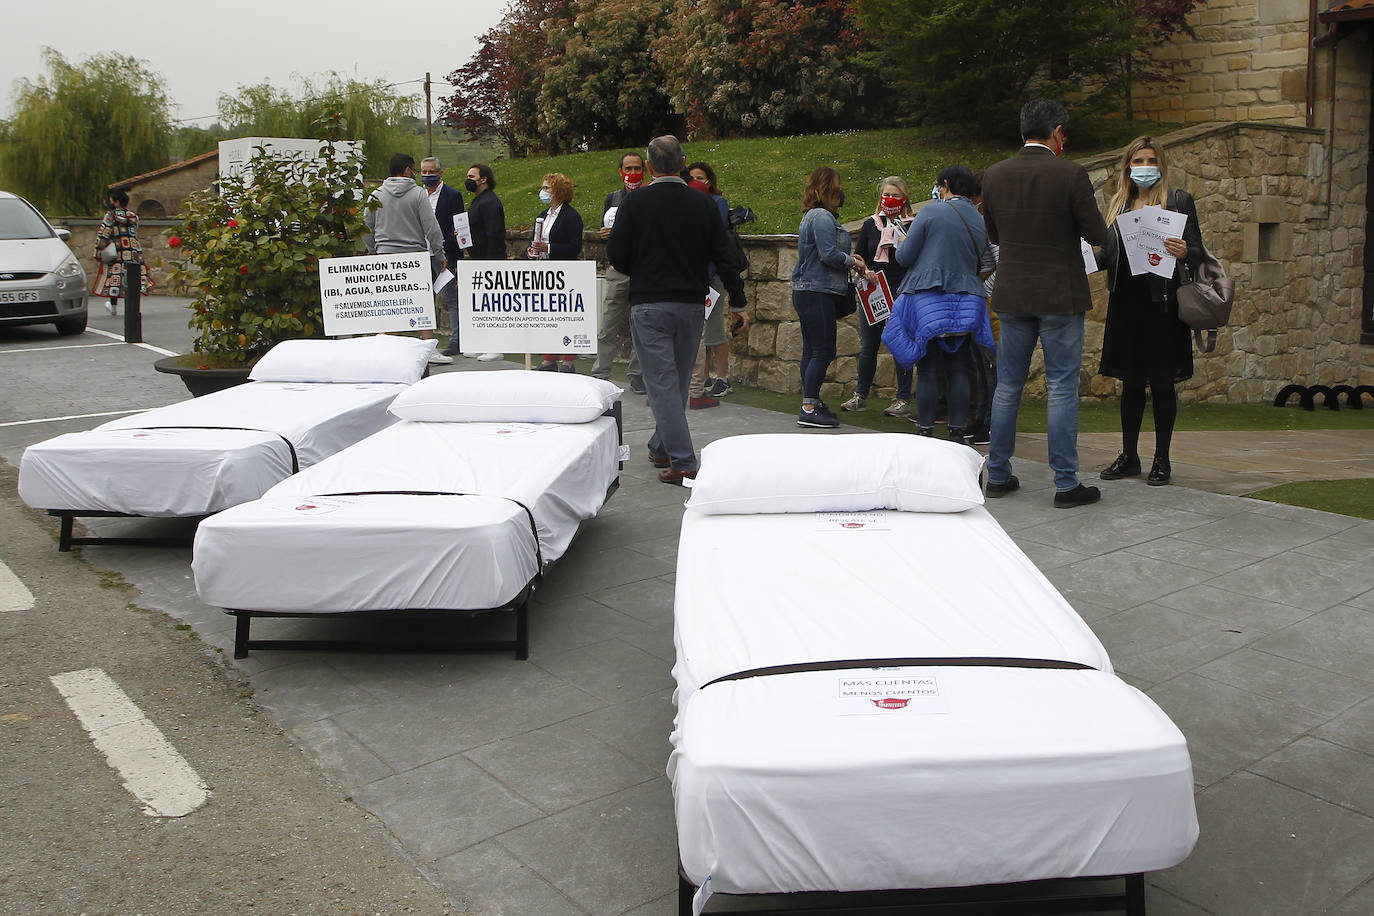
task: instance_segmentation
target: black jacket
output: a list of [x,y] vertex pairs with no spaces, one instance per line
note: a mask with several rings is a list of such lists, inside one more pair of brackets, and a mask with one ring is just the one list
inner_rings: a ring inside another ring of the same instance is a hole
[[503,204],[491,190],[484,190],[477,194],[469,205],[468,212],[473,244],[468,253],[470,260],[503,260],[507,258],[506,245],[506,230]]
[[630,277],[629,300],[631,304],[650,302],[705,303],[710,265],[714,262],[729,295],[732,310],[744,310],[746,304],[740,264],[728,240],[715,203],[707,196],[689,187],[680,179],[672,176],[656,178],[652,184],[626,196],[619,209],[605,248],[611,265]]
[[[564,203],[551,232],[544,238],[549,244],[549,258],[553,260],[572,260],[580,258],[583,245],[583,220],[578,211],[572,207],[570,203]],[[539,214],[539,218],[547,218],[550,209],[546,209]]]
[[444,241],[443,245],[444,255],[450,270],[455,269],[456,261],[463,255],[457,243],[453,222],[453,216],[464,212],[464,202],[461,194],[457,189],[442,183],[436,192],[439,196],[434,212]]

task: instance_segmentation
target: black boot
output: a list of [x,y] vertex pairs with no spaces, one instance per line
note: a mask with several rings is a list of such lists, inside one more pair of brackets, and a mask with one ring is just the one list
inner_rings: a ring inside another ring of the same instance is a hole
[[1111,465],[1100,473],[1100,478],[1104,480],[1115,480],[1130,476],[1139,476],[1142,470],[1139,457],[1135,455],[1128,455],[1123,452],[1115,459]]

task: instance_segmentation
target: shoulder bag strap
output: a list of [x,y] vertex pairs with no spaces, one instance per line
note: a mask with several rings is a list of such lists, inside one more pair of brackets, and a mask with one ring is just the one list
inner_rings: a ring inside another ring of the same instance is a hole
[[955,214],[963,224],[969,237],[974,250],[974,260],[976,265],[981,262],[982,251],[979,247],[967,221],[958,210],[954,204],[952,199],[944,201],[952,207]]

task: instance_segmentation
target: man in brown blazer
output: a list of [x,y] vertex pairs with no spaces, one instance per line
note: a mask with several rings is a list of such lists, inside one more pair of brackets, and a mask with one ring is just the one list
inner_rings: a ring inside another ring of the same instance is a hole
[[1048,458],[1055,480],[1054,506],[1066,509],[1099,501],[1100,490],[1079,483],[1077,445],[1079,382],[1086,312],[1092,305],[1079,239],[1100,246],[1108,233],[1085,168],[1062,158],[1068,114],[1062,104],[1038,99],[1023,106],[1020,118],[1024,145],[1020,153],[989,168],[984,176],[982,200],[988,238],[1000,246],[997,280],[990,305],[1000,319],[996,392],[992,403],[987,496],[1000,497],[1019,488],[1019,480],[1011,474],[1018,410],[1036,341],[1041,342],[1048,386]]

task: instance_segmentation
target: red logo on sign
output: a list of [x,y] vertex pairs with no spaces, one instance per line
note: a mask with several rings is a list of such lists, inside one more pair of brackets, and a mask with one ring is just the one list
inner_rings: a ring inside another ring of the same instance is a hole
[[1161,255],[1155,252],[1151,252],[1148,256],[1149,263],[1153,266],[1159,265],[1162,259]]
[[906,707],[910,701],[909,698],[885,698],[870,701],[876,706],[881,709],[901,709]]
[[298,505],[296,508],[297,511],[303,511],[310,510],[318,508],[318,506],[314,504],[307,504]]
[[851,529],[858,529],[864,527],[866,523],[860,522],[843,522],[840,527]]

